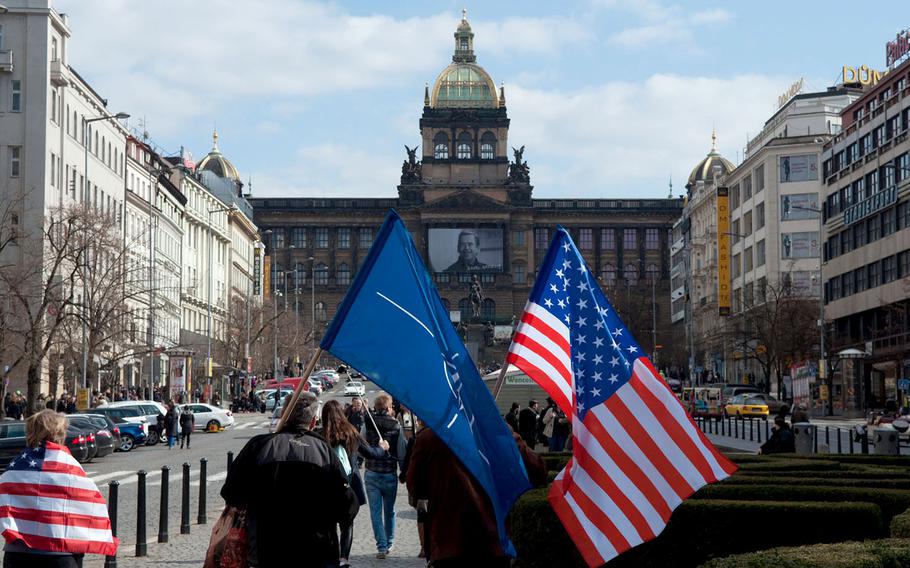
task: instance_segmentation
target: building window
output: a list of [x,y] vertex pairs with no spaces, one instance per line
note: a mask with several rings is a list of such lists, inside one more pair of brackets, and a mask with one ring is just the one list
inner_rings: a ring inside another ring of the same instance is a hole
[[296,228],[292,229],[292,245],[296,248],[305,248],[307,245],[307,236],[306,229],[301,227]]
[[51,89],[51,110],[50,117],[52,122],[57,123],[58,119],[57,113],[58,101],[58,94],[56,89]]
[[466,132],[462,132],[458,137],[456,151],[456,155],[458,159],[470,159],[472,156],[472,140],[470,134]]
[[492,132],[486,131],[481,138],[481,159],[488,160],[492,160],[495,155],[496,138]]
[[472,274],[470,273],[459,273],[458,276],[458,282],[461,283],[470,284],[472,281]]
[[294,270],[294,282],[295,292],[299,293],[302,288],[306,286],[307,280],[307,269],[305,265],[300,262],[296,262]]
[[910,276],[910,251],[905,251],[898,254],[898,278],[904,278]]
[[11,80],[11,103],[10,110],[13,112],[21,112],[21,80]]
[[744,264],[744,271],[747,273],[753,270],[753,248],[749,247],[745,249]]
[[743,224],[742,229],[745,236],[751,235],[752,231],[752,211],[746,211],[743,217]]
[[867,286],[866,271],[866,267],[862,267],[857,269],[853,272],[854,280],[854,293],[860,293],[866,290]]
[[327,265],[323,263],[320,263],[316,265],[314,272],[314,281],[315,285],[323,285],[323,286],[328,284],[329,273]]
[[316,248],[323,249],[328,248],[329,244],[329,229],[324,227],[320,227],[315,229],[315,244]]
[[742,188],[743,194],[742,198],[743,202],[751,198],[752,194],[752,179],[750,175],[748,175],[742,179]]
[[878,262],[873,262],[866,267],[867,271],[867,282],[869,288],[875,288],[881,284],[880,278],[881,274],[881,264]]
[[756,266],[759,267],[763,266],[765,264],[766,260],[765,240],[763,239],[756,244]]
[[647,250],[659,250],[659,233],[658,229],[654,228],[649,228],[645,230],[645,245]]
[[517,247],[521,247],[525,246],[525,230],[516,230],[512,232],[513,236],[513,245]]
[[660,272],[658,266],[654,264],[649,264],[646,269],[646,279],[649,284],[656,284],[660,276]]
[[864,223],[860,223],[853,228],[853,250],[857,249],[865,245],[865,235],[866,237],[865,225]]
[[607,263],[603,265],[601,273],[601,278],[605,286],[612,287],[616,281],[617,275],[616,267],[612,263]]
[[732,210],[738,208],[740,203],[740,185],[738,184],[731,187],[729,193],[730,209]]
[[534,228],[535,246],[535,250],[546,250],[549,245],[549,228]]
[[371,246],[373,238],[372,235],[372,229],[368,228],[360,228],[358,232],[359,234],[359,249],[369,249]]
[[885,284],[889,283],[895,280],[897,276],[896,256],[890,256],[882,259],[882,282]]
[[638,283],[639,275],[639,268],[632,263],[628,263],[624,269],[623,276],[629,285],[634,285]]
[[740,219],[737,219],[732,222],[731,227],[731,232],[729,236],[732,237],[732,244],[739,242],[740,236]]
[[627,228],[623,230],[623,250],[636,250],[638,245],[637,240],[637,230],[633,228]]
[[762,164],[753,170],[754,192],[756,195],[764,189],[765,185],[765,181],[764,164]]
[[897,229],[905,229],[910,228],[910,201],[906,201],[899,204],[897,208]]
[[434,159],[449,159],[449,139],[447,134],[443,132],[438,132],[434,138]]
[[733,274],[734,278],[738,278],[741,274],[741,254],[735,254],[732,259],[733,265]]
[[756,205],[755,210],[755,229],[757,230],[763,228],[765,225],[765,206],[764,202],[763,202]]
[[867,238],[866,242],[871,243],[879,239],[880,221],[879,216],[872,216],[866,221],[867,233]]
[[472,306],[470,300],[466,298],[462,298],[459,302],[458,305],[462,322],[466,322],[470,321],[473,316]]
[[[600,229],[600,248],[605,251],[616,250],[616,232],[612,229]],[[586,229],[582,229],[583,231]]]
[[326,304],[321,301],[315,304],[314,309],[314,314],[317,321],[323,322],[327,321],[327,315]]
[[434,278],[437,283],[448,283],[450,280],[450,274],[443,272],[438,272],[434,274]]
[[481,307],[481,318],[486,321],[491,322],[495,321],[495,309],[496,305],[494,299],[487,298],[483,300]]
[[766,277],[763,277],[758,280],[758,284],[757,289],[758,295],[756,299],[756,303],[763,303],[766,301],[767,291],[767,281]]
[[350,269],[346,263],[342,263],[338,268],[336,272],[336,282],[338,285],[342,285],[346,286],[350,284],[351,280],[351,273]]
[[285,234],[284,229],[272,229],[272,247],[275,249],[283,249],[285,246]]
[[518,284],[524,284],[526,281],[526,266],[522,263],[516,262],[513,266],[513,283]]
[[587,228],[583,228],[579,230],[579,245],[581,250],[593,250],[594,246],[593,239],[593,229]]
[[342,249],[346,249],[350,248],[351,244],[351,232],[350,228],[337,228],[337,248]]
[[9,146],[10,158],[10,177],[17,178],[20,176],[21,164],[21,147],[17,146]]
[[483,273],[480,275],[480,279],[483,284],[494,284],[495,282],[495,274],[491,273]]

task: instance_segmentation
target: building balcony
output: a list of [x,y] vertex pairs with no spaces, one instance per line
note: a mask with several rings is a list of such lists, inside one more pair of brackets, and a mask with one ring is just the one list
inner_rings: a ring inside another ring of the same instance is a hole
[[55,86],[65,86],[69,84],[69,71],[65,64],[64,64],[59,60],[52,60],[50,68],[50,82]]
[[0,72],[11,73],[13,70],[13,54],[12,50],[0,50]]

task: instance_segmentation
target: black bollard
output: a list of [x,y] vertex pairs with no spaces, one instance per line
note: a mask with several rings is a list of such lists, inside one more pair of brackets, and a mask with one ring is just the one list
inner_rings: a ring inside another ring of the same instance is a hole
[[836,428],[837,442],[838,454],[842,454],[843,453],[842,444],[842,439],[841,432],[839,427]]
[[861,438],[861,450],[862,454],[869,454],[869,443],[868,430],[864,428]]
[[181,517],[181,534],[190,534],[190,463],[183,463],[182,494]]
[[750,432],[749,433],[749,439],[750,441],[754,441],[754,420],[751,416],[750,418],[749,427]]
[[161,467],[161,486],[160,497],[159,520],[159,524],[158,543],[168,543],[168,519],[169,509],[168,505],[169,495],[169,466],[165,465]]
[[767,441],[770,437],[769,425],[767,420],[766,420],[764,425],[765,429],[765,438]]
[[[762,429],[760,424],[759,426],[756,430],[757,434],[757,442],[760,443],[762,442]],[[766,418],[765,421],[767,420]]]
[[816,427],[817,428],[813,428],[813,453],[817,454],[818,452],[818,428]]
[[[111,531],[113,537],[117,535],[118,496],[119,490],[119,482],[115,480],[109,483],[108,511],[111,525]],[[112,556],[106,556],[104,567],[107,568],[117,568],[117,560],[116,555]]]
[[829,426],[825,425],[825,442],[829,449],[829,454],[831,449],[830,442],[830,437]]
[[848,430],[849,438],[849,444],[850,454],[854,454],[854,435],[852,430]]
[[143,557],[147,555],[146,531],[146,479],[147,473],[144,469],[137,472],[138,479],[137,502],[137,540],[135,550],[135,557]]
[[234,454],[233,451],[228,451],[227,454],[227,470],[229,471],[233,462],[234,458]]
[[207,524],[206,513],[206,480],[207,460],[204,456],[200,461],[199,493],[198,506],[197,524]]

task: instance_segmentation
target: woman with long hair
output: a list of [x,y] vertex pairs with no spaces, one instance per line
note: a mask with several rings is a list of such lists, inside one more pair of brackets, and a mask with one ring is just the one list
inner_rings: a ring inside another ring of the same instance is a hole
[[[366,496],[357,461],[357,455],[373,459],[387,457],[388,442],[381,441],[379,447],[371,447],[363,438],[358,430],[347,419],[340,403],[335,400],[330,400],[323,406],[321,419],[322,427],[320,432],[338,456],[348,477],[349,484],[356,495],[359,505],[363,505],[366,501]],[[340,557],[339,564],[341,568],[350,567],[348,560],[353,540],[353,517],[350,523],[339,527],[340,531]]]

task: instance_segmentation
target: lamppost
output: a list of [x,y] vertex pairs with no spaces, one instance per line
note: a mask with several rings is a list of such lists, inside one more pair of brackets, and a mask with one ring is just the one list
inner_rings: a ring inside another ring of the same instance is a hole
[[212,385],[212,371],[213,367],[212,360],[212,313],[213,293],[212,289],[213,275],[213,245],[215,240],[212,228],[212,214],[220,212],[233,212],[238,208],[233,204],[226,207],[218,207],[208,210],[208,216],[207,220],[208,224],[209,241],[208,254],[208,287],[207,310],[207,341],[206,380],[210,393]]
[[[94,122],[112,120],[125,119],[130,117],[129,113],[121,112],[114,115],[110,115],[92,118],[82,118],[82,128],[84,152],[84,175],[83,202],[87,208],[90,203],[90,199],[88,171],[88,166],[89,146],[90,138],[87,125]],[[87,325],[86,321],[90,313],[90,307],[88,304],[88,289],[87,282],[88,278],[87,255],[84,267],[83,282],[83,299],[82,336],[83,357],[82,372],[82,382],[83,388],[87,388],[88,348]]]
[[314,353],[316,348],[315,340],[316,342],[315,319],[315,256],[311,256],[307,258],[310,262],[311,276],[311,336],[312,344]]

